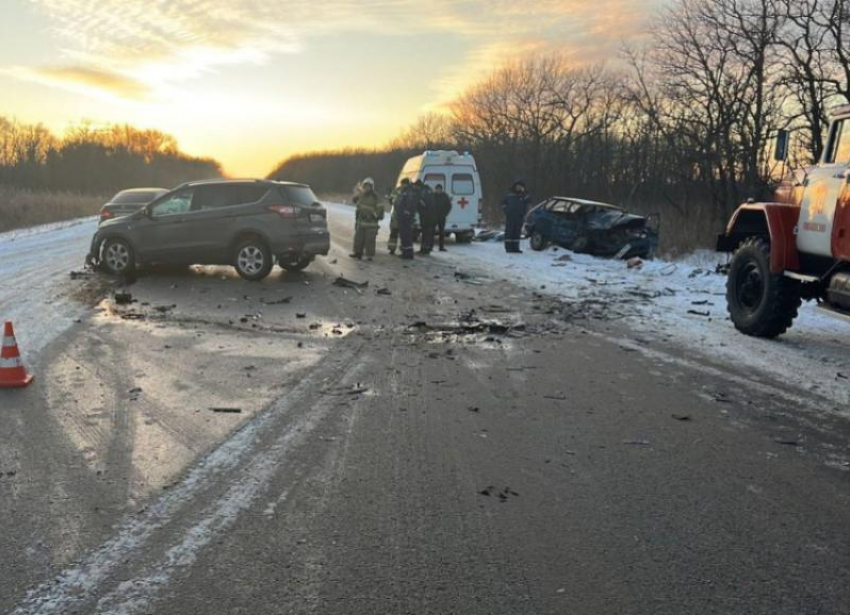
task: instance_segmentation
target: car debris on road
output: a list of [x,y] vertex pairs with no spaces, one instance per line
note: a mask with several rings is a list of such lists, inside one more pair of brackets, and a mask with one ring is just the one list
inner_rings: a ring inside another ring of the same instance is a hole
[[338,276],[333,283],[334,287],[335,286],[354,289],[359,291],[368,287],[369,283],[368,281],[362,282],[357,282],[346,278],[342,276]]
[[116,305],[129,305],[134,302],[133,295],[128,292],[114,292],[113,299]]

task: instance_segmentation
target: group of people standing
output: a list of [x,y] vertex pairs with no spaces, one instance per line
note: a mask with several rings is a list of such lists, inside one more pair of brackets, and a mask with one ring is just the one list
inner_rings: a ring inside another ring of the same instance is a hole
[[[390,196],[391,214],[388,252],[394,255],[399,247],[401,259],[413,259],[417,215],[419,220],[421,233],[420,254],[427,255],[434,249],[435,237],[438,237],[438,251],[445,251],[445,234],[446,220],[452,209],[452,201],[440,183],[433,190],[420,179],[413,183],[405,177]],[[350,258],[373,260],[376,252],[376,244],[379,225],[385,214],[381,199],[375,190],[374,180],[366,178],[358,185],[353,200],[356,206],[356,220],[354,246]],[[505,250],[509,253],[522,253],[520,246],[522,229],[531,198],[523,181],[516,181],[502,203],[502,208],[505,219]]]
[[[420,254],[427,255],[433,251],[436,237],[439,251],[445,251],[445,232],[446,220],[452,209],[452,202],[442,185],[437,184],[433,190],[421,180],[414,182],[405,177],[390,196],[391,214],[388,252],[394,255],[398,249],[402,259],[413,259],[417,215],[421,234]],[[368,177],[359,184],[353,200],[356,206],[356,219],[354,249],[350,258],[372,260],[375,256],[378,227],[385,213],[372,179]]]

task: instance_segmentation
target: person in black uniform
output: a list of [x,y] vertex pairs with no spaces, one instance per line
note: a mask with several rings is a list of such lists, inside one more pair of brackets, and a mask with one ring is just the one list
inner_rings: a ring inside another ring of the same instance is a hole
[[400,194],[405,187],[410,185],[410,180],[407,178],[403,178],[397,188],[393,190],[389,198],[391,208],[390,233],[387,247],[390,254],[395,254],[397,248],[399,237],[399,230],[394,206]]
[[415,219],[422,202],[421,192],[415,186],[408,184],[403,186],[395,204],[394,211],[396,216],[401,246],[401,258],[409,260],[414,259],[414,225]]
[[446,251],[444,244],[445,240],[445,232],[446,220],[452,209],[452,202],[450,197],[444,190],[442,184],[436,184],[433,198],[434,202],[433,212],[435,219],[436,231],[439,243],[439,251],[443,252]]
[[430,187],[420,179],[415,183],[420,195],[420,203],[418,211],[421,232],[420,253],[426,255],[432,251],[434,243],[435,223],[433,192]]
[[505,218],[505,238],[504,242],[506,252],[511,253],[522,253],[520,246],[520,242],[523,225],[530,201],[530,196],[527,192],[525,183],[521,180],[514,183],[511,191],[505,198],[502,203],[502,208]]

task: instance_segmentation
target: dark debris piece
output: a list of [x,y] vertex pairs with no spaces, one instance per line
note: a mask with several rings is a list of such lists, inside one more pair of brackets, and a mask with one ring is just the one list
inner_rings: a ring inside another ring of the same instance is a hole
[[342,387],[323,391],[325,395],[338,396],[349,396],[347,395],[358,396],[367,393],[370,389],[367,387],[363,386],[359,384],[349,387]]
[[351,288],[357,290],[363,289],[369,287],[369,282],[367,281],[362,283],[347,279],[347,278],[340,276],[332,283],[336,286],[347,288]]
[[114,292],[114,300],[115,304],[120,305],[128,305],[134,302],[133,295],[128,292]]
[[496,496],[502,504],[512,497],[518,497],[520,494],[509,487],[499,490],[495,486],[491,485],[478,492],[481,496],[489,497]]
[[778,438],[774,440],[777,444],[788,446],[797,447],[801,446],[801,444],[798,440],[782,438]]
[[280,305],[292,303],[291,302],[294,297],[288,296],[283,298],[275,300],[267,300],[261,299],[261,302],[266,305]]

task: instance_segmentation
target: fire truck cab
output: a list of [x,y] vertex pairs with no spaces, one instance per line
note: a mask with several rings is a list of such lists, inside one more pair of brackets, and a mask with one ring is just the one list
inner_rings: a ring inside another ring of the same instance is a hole
[[[836,111],[821,160],[809,167],[791,172],[781,183],[772,202],[743,204],[733,215],[725,231],[718,239],[717,251],[732,253],[727,281],[727,303],[731,318],[737,329],[748,335],[771,338],[782,334],[793,324],[803,300],[817,301],[822,308],[841,315],[850,315],[850,105]],[[787,156],[787,132],[777,142],[776,158],[783,161]]]

